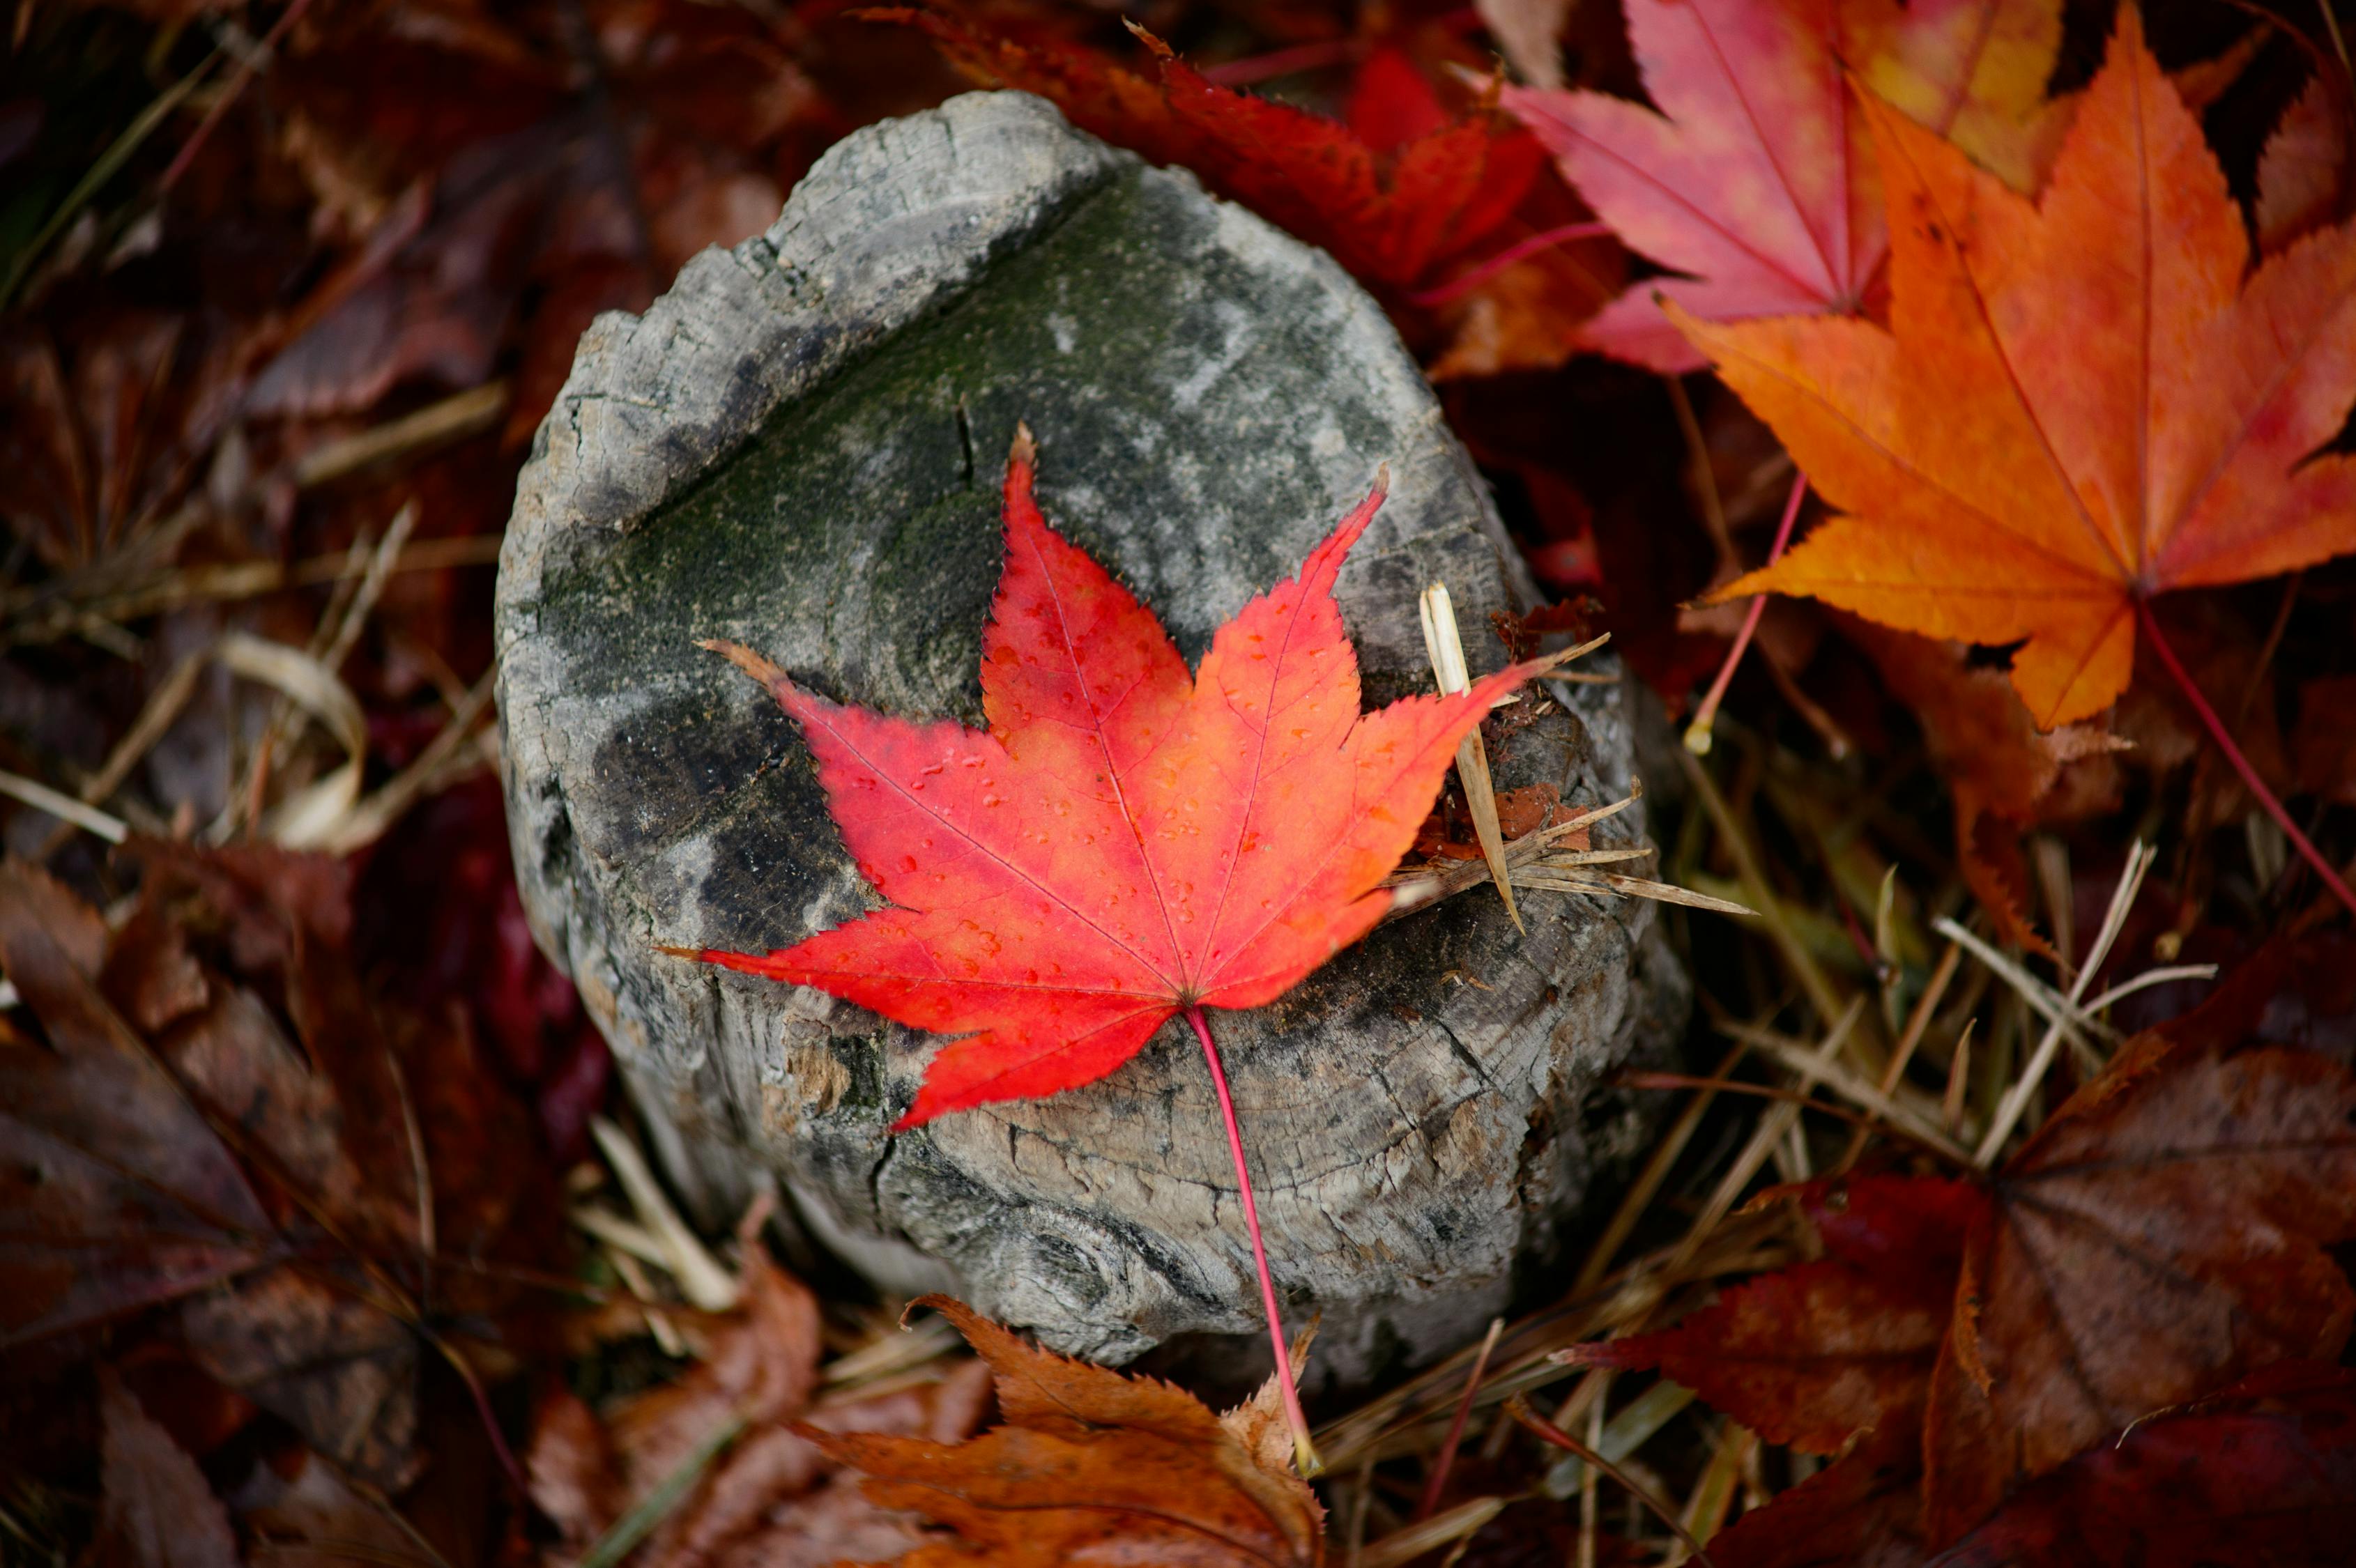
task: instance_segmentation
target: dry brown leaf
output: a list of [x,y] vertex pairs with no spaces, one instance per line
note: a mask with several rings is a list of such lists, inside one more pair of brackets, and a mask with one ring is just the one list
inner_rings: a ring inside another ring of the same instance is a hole
[[1037,1349],[953,1299],[931,1296],[918,1302],[948,1316],[994,1372],[1002,1424],[959,1445],[897,1436],[813,1435],[830,1455],[867,1474],[866,1495],[883,1506],[913,1509],[946,1527],[905,1559],[905,1568],[944,1568],[981,1563],[1010,1568],[1087,1561],[1150,1563],[1173,1568],[1258,1568],[1323,1562],[1323,1510],[1310,1488],[1280,1463],[1289,1447],[1248,1405],[1226,1424],[1189,1393],[1159,1381],[1131,1378]]
[[233,1568],[241,1562],[227,1513],[194,1458],[145,1410],[111,1367],[100,1371],[102,1497],[98,1536],[91,1550],[91,1568]]
[[2105,1435],[2280,1360],[2336,1358],[2349,1339],[2356,1292],[2326,1248],[2356,1237],[2356,1075],[2326,1054],[2252,1044],[2291,963],[2346,971],[2345,943],[2254,963],[2199,1013],[2130,1041],[2104,1073],[2073,1096],[1991,1182],[1989,1204],[1967,1238],[1954,1320],[1932,1381],[1925,1517],[1933,1541],[1951,1540],[1988,1513],[2019,1483],[2051,1471]]

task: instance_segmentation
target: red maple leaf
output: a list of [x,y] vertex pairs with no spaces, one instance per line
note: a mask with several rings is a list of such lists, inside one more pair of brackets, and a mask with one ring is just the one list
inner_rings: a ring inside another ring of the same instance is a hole
[[1487,102],[1452,120],[1400,50],[1378,48],[1369,59],[1345,123],[1217,84],[1185,64],[1161,39],[1130,25],[1158,63],[1158,81],[1120,69],[1098,51],[1055,39],[1029,43],[987,35],[941,12],[886,7],[859,14],[920,27],[959,71],[986,83],[1048,97],[1078,127],[1156,163],[1186,166],[1217,195],[1240,202],[1298,237],[1326,250],[1360,280],[1379,290],[1408,289],[1445,261],[1476,249],[1510,219],[1546,163],[1537,143]]
[[1540,664],[1515,665],[1457,696],[1409,698],[1361,716],[1355,659],[1330,592],[1346,555],[1386,497],[1384,480],[1309,557],[1298,577],[1259,596],[1221,629],[1194,677],[1152,613],[1044,522],[1033,497],[1033,456],[1027,432],[1017,436],[1005,485],[1006,565],[981,648],[985,731],[890,719],[807,693],[765,657],[734,645],[712,644],[769,688],[805,731],[845,843],[890,907],[764,956],[706,951],[696,955],[726,967],[822,989],[919,1029],[964,1036],[940,1051],[896,1131],[991,1101],[1044,1095],[1096,1081],[1129,1060],[1165,1021],[1182,1012],[1267,1004],[1372,928],[1392,903],[1378,885],[1410,844],[1463,734]]
[[[1345,557],[1386,497],[1384,479],[1289,580],[1256,599],[1221,628],[1194,677],[1151,612],[1044,522],[1032,496],[1034,449],[1019,431],[1005,482],[1006,564],[981,647],[985,731],[887,718],[806,693],[766,657],[734,644],[710,643],[769,688],[802,728],[846,844],[889,907],[767,955],[670,950],[748,973],[814,987],[917,1029],[961,1036],[937,1053],[897,1132],[991,1101],[1046,1095],[1100,1079],[1131,1058],[1167,1019],[1184,1012],[1202,1043],[1220,1096],[1256,1254],[1260,1248],[1241,1147],[1204,1008],[1248,1008],[1271,1001],[1375,925],[1394,901],[1379,884],[1409,846],[1463,737],[1497,700],[1551,660],[1513,666],[1453,696],[1408,698],[1362,716],[1356,662],[1331,591]],[[1259,1258],[1270,1329],[1278,1312]]]
[[1802,1192],[1802,1205],[1821,1238],[1826,1257],[1752,1278],[1668,1330],[1578,1347],[1580,1365],[1658,1370],[1773,1443],[1831,1455],[1865,1428],[1903,1429],[1917,1420],[1951,1315],[1965,1230],[1985,1201],[1976,1187],[1958,1181],[1866,1177],[1842,1182],[1815,1184]]

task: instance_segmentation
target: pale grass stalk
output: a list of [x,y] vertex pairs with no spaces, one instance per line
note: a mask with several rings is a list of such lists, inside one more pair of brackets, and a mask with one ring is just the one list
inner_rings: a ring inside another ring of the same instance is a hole
[[[1382,919],[1391,920],[1483,883],[1492,875],[1485,864],[1465,865],[1437,872],[1422,869],[1391,872],[1381,884],[1392,891],[1392,904]],[[1523,835],[1506,846],[1506,861],[1516,871],[1557,852],[1552,847],[1568,836],[1620,814],[1644,796],[1640,782],[1632,784],[1632,793],[1619,801],[1584,810],[1561,822]]]
[[2209,980],[2215,978],[2220,967],[2212,963],[2159,967],[2146,971],[2104,991],[2086,1003],[2086,1011],[2100,1012],[2126,997],[2154,986],[2187,979]]
[[[1837,1061],[1828,1060],[1772,1032],[1738,1024],[1724,1024],[1719,1031],[1760,1049],[1807,1082],[1821,1083],[1855,1105],[1904,1129],[1909,1135],[1963,1165],[1972,1162],[1972,1153],[1948,1137],[1940,1127]],[[1799,1106],[1783,1106],[1796,1112]]]
[[1365,1547],[1356,1559],[1360,1568],[1401,1568],[1423,1555],[1476,1532],[1502,1512],[1507,1500],[1494,1496],[1470,1500],[1426,1520],[1411,1524]]
[[737,1304],[740,1283],[712,1256],[700,1240],[671,1206],[638,1148],[616,1124],[600,1115],[590,1122],[594,1137],[637,1211],[644,1229],[655,1237],[662,1261],[690,1304],[704,1311],[724,1311]]
[[[1672,1263],[1670,1272],[1679,1270],[1729,1211],[1800,1113],[1800,1104],[1794,1102],[1780,1102],[1765,1112],[1747,1145],[1720,1179]],[[1815,1050],[1814,1056],[1818,1062],[1827,1062],[1837,1056],[1865,1011],[1865,998],[1860,995],[1851,999]]]
[[2020,964],[1946,915],[1933,921],[1933,930],[1960,944],[2007,984],[2028,1007],[2051,1022],[2059,1023],[2064,1029],[2109,1039],[2114,1032],[2067,1000],[2064,996],[2027,971]]
[[488,755],[467,760],[461,748],[489,712],[496,671],[487,669],[462,699],[444,726],[407,766],[370,795],[354,803],[342,817],[324,830],[316,846],[335,854],[350,853],[380,837],[417,799],[438,791],[493,763]]
[[[2100,971],[2124,926],[2141,885],[2158,852],[2139,841],[2134,843],[2096,937],[2065,997],[2068,1007],[2074,1011],[2094,976]],[[2026,1068],[2002,1099],[1973,1158],[1981,1168],[1990,1166],[2018,1124],[2058,1052],[2066,1032],[2061,1018],[2052,1019]]]
[[0,793],[81,829],[111,844],[122,844],[130,835],[126,822],[28,777],[0,770]]
[[[1706,1544],[1723,1526],[1748,1459],[1758,1443],[1755,1435],[1730,1419],[1721,1421],[1709,1463],[1683,1511],[1681,1521],[1693,1539]],[[1681,1541],[1672,1546],[1661,1568],[1677,1568],[1691,1558],[1688,1551]]]
[[662,1309],[642,1262],[629,1252],[609,1243],[605,1250],[606,1258],[629,1291],[652,1338],[664,1353],[678,1360],[686,1357],[689,1350],[669,1314]]
[[[1894,1097],[1936,1011],[1960,967],[1962,948],[1950,941],[1923,991],[1909,1015],[1900,1039],[1879,1085],[1881,1094]],[[1862,1153],[1869,1133],[1865,1128],[1856,1129],[1838,1166],[1842,1170],[1853,1167]],[[1884,880],[1883,914],[1888,913],[1896,867]]]
[[293,476],[297,490],[309,490],[365,468],[470,436],[490,427],[507,409],[509,392],[506,380],[496,380],[456,393],[409,413],[320,447],[297,461]]
[[1961,1133],[1964,1122],[1965,1101],[1968,1084],[1972,1039],[1976,1018],[1966,1019],[1958,1038],[1950,1063],[1949,1074],[1942,1103],[1942,1120],[1950,1135]]
[[[198,677],[212,655],[208,647],[184,656],[151,693],[133,722],[93,774],[75,792],[83,804],[102,807],[180,715],[196,690]],[[34,859],[44,861],[56,853],[73,827],[62,821],[36,848]]]
[[[1505,860],[1505,847],[1484,742],[1478,724],[1458,743],[1456,767],[1479,843],[1509,917],[1518,933],[1525,930],[1512,891],[1513,879]],[[1468,692],[1471,683],[1450,594],[1443,582],[1433,582],[1423,591],[1419,604],[1423,636],[1439,690],[1445,696]]]
[[912,1328],[881,1334],[877,1339],[827,1363],[821,1372],[820,1382],[830,1389],[867,1383],[910,1370],[958,1349],[963,1342],[945,1318],[929,1317]]
[[568,1217],[575,1226],[615,1250],[667,1271],[670,1268],[670,1258],[659,1236],[646,1227],[597,1205],[581,1204],[569,1211]]

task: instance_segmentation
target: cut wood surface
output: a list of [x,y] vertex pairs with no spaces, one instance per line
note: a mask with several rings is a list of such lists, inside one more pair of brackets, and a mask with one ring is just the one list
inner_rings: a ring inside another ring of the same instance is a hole
[[[1036,432],[1046,517],[1140,593],[1193,662],[1220,622],[1287,574],[1387,462],[1394,488],[1336,590],[1375,704],[1430,686],[1416,598],[1434,580],[1451,591],[1476,674],[1504,664],[1487,617],[1535,596],[1474,472],[1379,309],[1323,255],[1070,128],[1041,100],[997,92],[855,133],[821,159],[766,236],[698,258],[645,316],[606,315],[591,330],[521,479],[498,590],[499,693],[517,868],[535,931],[601,1021],[676,1180],[715,1218],[773,1176],[807,1227],[890,1287],[945,1286],[1063,1350],[1120,1360],[1179,1334],[1252,1334],[1257,1295],[1212,1086],[1182,1025],[1103,1082],[1044,1101],[995,1104],[890,1136],[938,1041],[820,995],[667,958],[656,947],[782,948],[875,905],[838,837],[793,723],[697,640],[723,637],[759,648],[813,690],[901,716],[980,721],[980,635],[999,572],[998,475],[1017,421]],[[1217,1015],[1287,1313],[1324,1313],[1312,1382],[1441,1352],[1472,1335],[1644,1131],[1633,1103],[1596,1084],[1631,1056],[1658,1056],[1680,1025],[1687,991],[1650,904],[1529,892],[1522,937],[1485,888],[1389,923],[1270,1008]],[[1633,747],[1622,687],[1588,684],[1536,722],[1493,723],[1490,759],[1501,790],[1544,782],[1590,805],[1626,793]],[[1598,836],[1641,842],[1641,806]]]

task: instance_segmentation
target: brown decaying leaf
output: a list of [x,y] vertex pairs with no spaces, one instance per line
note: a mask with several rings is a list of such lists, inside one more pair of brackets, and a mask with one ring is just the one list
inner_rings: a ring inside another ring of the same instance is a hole
[[195,1459],[173,1439],[169,1432],[148,1415],[112,1368],[100,1372],[102,1493],[98,1536],[89,1557],[95,1568],[235,1568],[241,1558],[227,1513]]
[[947,1315],[994,1371],[1002,1424],[965,1444],[862,1435],[812,1436],[830,1456],[867,1474],[866,1493],[883,1506],[913,1509],[947,1528],[905,1559],[905,1568],[988,1563],[1005,1568],[1089,1562],[1151,1563],[1175,1568],[1260,1568],[1323,1563],[1323,1513],[1312,1491],[1285,1467],[1290,1441],[1278,1423],[1238,1411],[1231,1427],[1188,1393],[1158,1381],[1133,1378],[1040,1350],[954,1300],[935,1296],[919,1302]]
[[[142,904],[112,934],[62,885],[16,862],[0,871],[0,961],[49,1040],[0,1056],[0,1196],[14,1221],[0,1238],[0,1350],[56,1360],[90,1331],[145,1308],[173,1305],[188,1357],[222,1385],[281,1417],[337,1465],[377,1486],[396,1487],[416,1474],[422,1334],[437,1316],[489,1342],[516,1290],[472,1263],[536,1258],[548,1232],[515,1225],[519,1216],[552,1217],[522,1112],[487,1079],[463,1034],[422,1029],[365,991],[342,941],[349,922],[345,872],[329,862],[261,848],[206,853],[184,846],[144,845]],[[297,1025],[299,1047],[264,989]]]
[[1948,1540],[1986,1514],[2019,1482],[2048,1472],[2111,1432],[2279,1360],[2336,1357],[2349,1338],[2356,1292],[2325,1248],[2356,1237],[2356,1080],[2343,1065],[2311,1052],[2259,1047],[2214,1032],[2238,1001],[2233,997],[2126,1044],[2108,1069],[2059,1110],[1992,1182],[1991,1202],[1967,1240],[1955,1317],[1931,1385],[1926,1496],[1931,1537]]
[[45,874],[13,863],[0,872],[0,965],[48,1032],[52,1051],[0,1052],[0,1207],[11,1219],[0,1246],[0,1349],[11,1350],[196,1291],[258,1264],[270,1250],[270,1221],[250,1184],[170,1077],[113,1014],[92,983],[105,933],[91,910]]
[[2164,1412],[2019,1492],[1994,1519],[1933,1561],[1932,1568],[1998,1568],[2007,1564],[2068,1564],[2074,1568],[2196,1568],[2222,1563],[2265,1564],[2265,1568],[2338,1568],[2348,1562],[2356,1536],[2356,1371],[2312,1362],[2282,1364],[2187,1409]]
[[918,1544],[912,1520],[868,1500],[821,1449],[816,1433],[887,1434],[954,1443],[980,1424],[989,1394],[985,1371],[977,1362],[960,1363],[932,1382],[817,1399],[821,1341],[816,1300],[805,1285],[770,1263],[754,1231],[746,1231],[743,1304],[726,1317],[687,1319],[701,1358],[678,1380],[631,1396],[601,1416],[571,1392],[555,1389],[542,1398],[527,1465],[533,1499],[575,1549],[586,1546],[680,1471],[718,1433],[740,1422],[744,1431],[693,1484],[648,1540],[641,1562],[669,1568],[735,1562],[772,1568],[820,1568],[845,1558],[890,1558]]

